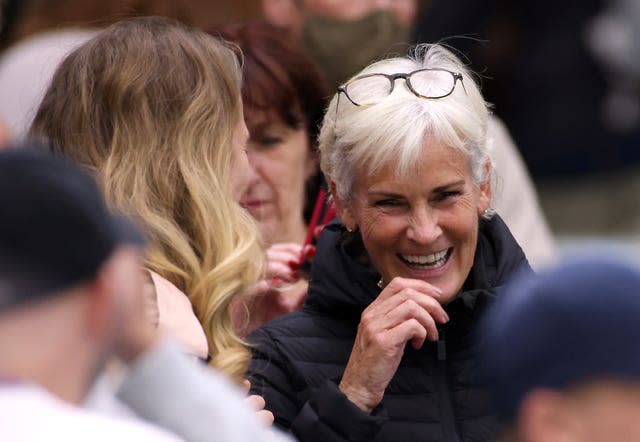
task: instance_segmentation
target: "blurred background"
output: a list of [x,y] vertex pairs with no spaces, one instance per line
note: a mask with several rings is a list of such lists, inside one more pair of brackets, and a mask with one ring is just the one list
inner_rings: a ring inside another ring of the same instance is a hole
[[594,0],[557,2],[541,0],[511,2],[507,1],[459,0],[452,2],[432,0],[417,20],[415,30],[416,40],[423,41],[443,39],[467,56],[470,64],[481,76],[485,96],[494,106],[494,110],[505,122],[528,168],[538,193],[540,203],[561,251],[576,252],[582,241],[631,245],[640,255],[640,129],[640,3],[636,0]]

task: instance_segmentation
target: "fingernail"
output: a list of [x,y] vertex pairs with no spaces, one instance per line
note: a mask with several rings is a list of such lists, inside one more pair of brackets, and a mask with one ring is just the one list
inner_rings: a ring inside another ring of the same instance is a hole
[[270,282],[272,287],[278,287],[282,285],[283,284],[283,280],[281,278],[277,277],[273,277]]
[[288,263],[288,265],[292,271],[295,271],[299,269],[300,267],[300,262],[295,260],[290,260]]
[[306,257],[311,258],[312,258],[315,256],[316,252],[316,248],[312,246],[310,246],[306,252]]

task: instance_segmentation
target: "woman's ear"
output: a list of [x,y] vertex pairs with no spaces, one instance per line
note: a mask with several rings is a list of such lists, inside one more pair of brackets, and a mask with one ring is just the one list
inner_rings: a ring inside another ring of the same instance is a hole
[[479,190],[478,205],[477,209],[479,215],[483,215],[484,211],[490,207],[492,199],[492,171],[493,167],[490,159],[486,159],[484,166],[484,174],[485,178],[483,182],[479,186]]
[[357,230],[357,222],[350,204],[347,203],[340,198],[336,190],[336,186],[334,181],[330,179],[329,184],[331,192],[337,212],[341,219],[344,226],[351,230]]

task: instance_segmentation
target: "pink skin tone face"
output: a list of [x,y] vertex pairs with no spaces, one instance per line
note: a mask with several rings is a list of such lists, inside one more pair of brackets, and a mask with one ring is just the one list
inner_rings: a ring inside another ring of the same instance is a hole
[[309,151],[308,135],[305,128],[295,129],[277,120],[268,120],[258,113],[249,119],[250,137],[247,147],[249,162],[253,172],[252,178],[246,191],[242,197],[241,203],[257,221],[263,237],[268,244],[288,242],[295,243],[302,243],[307,232],[303,214],[306,181],[315,170],[315,160]]
[[446,304],[458,294],[472,266],[477,242],[479,217],[490,204],[491,192],[489,180],[478,186],[473,180],[466,155],[460,151],[442,144],[426,144],[416,165],[405,177],[396,176],[394,164],[388,165],[375,174],[368,176],[362,170],[357,174],[352,201],[349,205],[337,200],[345,225],[350,228],[359,228],[365,245],[372,262],[387,283],[395,277],[411,278],[423,280],[443,290],[440,302]]
[[635,441],[640,440],[640,425],[637,418],[640,413],[640,382],[632,380],[598,379],[594,378],[576,387],[561,391],[546,389],[536,389],[528,392],[520,405],[515,425],[517,429],[518,439],[534,442],[558,441],[581,442]]
[[573,440],[580,441],[603,442],[614,440],[640,440],[640,425],[638,418],[640,411],[640,381],[602,381],[586,387],[582,393],[576,398],[575,403],[584,432]]

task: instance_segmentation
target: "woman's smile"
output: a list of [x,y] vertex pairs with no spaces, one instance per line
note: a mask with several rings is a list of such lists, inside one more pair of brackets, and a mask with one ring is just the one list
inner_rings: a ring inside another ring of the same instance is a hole
[[443,267],[446,263],[451,255],[453,249],[451,246],[450,248],[444,249],[438,252],[426,255],[410,254],[398,254],[399,258],[404,261],[407,266],[418,269],[437,269]]

